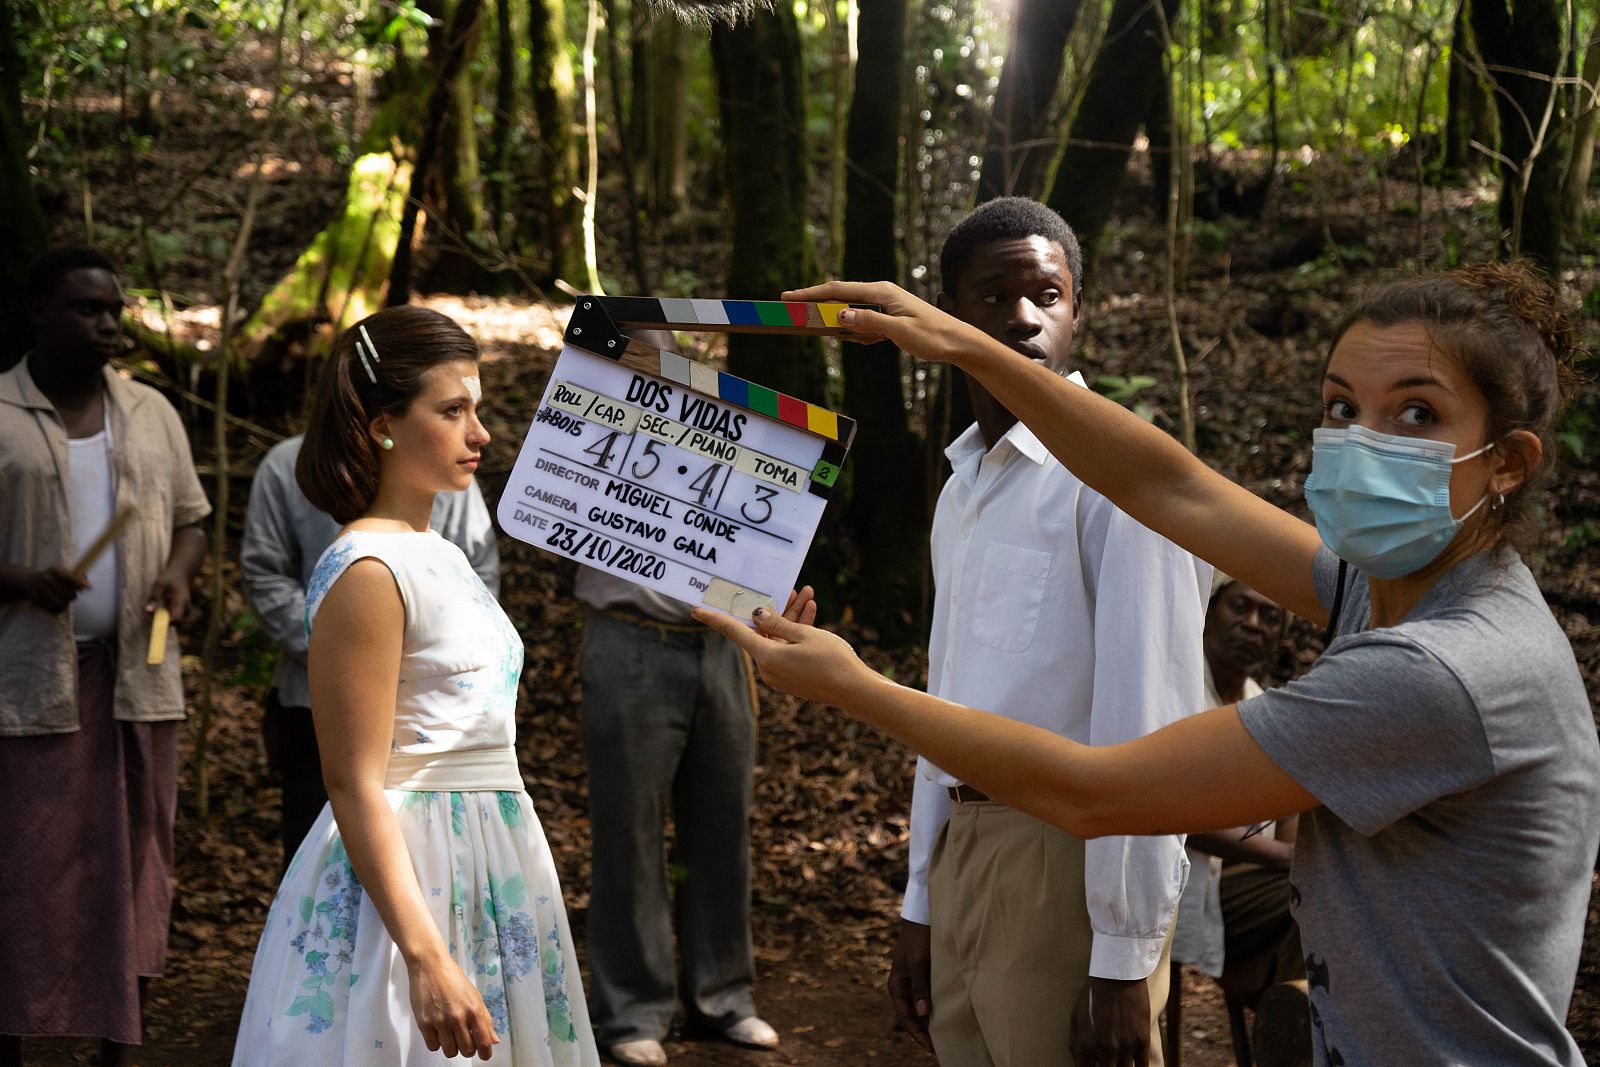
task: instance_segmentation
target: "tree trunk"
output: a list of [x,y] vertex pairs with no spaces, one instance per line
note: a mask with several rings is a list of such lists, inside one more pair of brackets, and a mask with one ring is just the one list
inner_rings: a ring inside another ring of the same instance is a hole
[[[926,620],[920,618],[920,592],[926,561],[926,538],[908,535],[908,518],[924,515],[921,447],[909,428],[902,384],[902,356],[890,341],[869,346],[843,345],[844,410],[870,427],[853,445],[846,519],[861,554],[852,607],[860,621],[878,629],[885,643],[896,644],[923,636]],[[899,280],[895,228],[906,16],[906,0],[862,0],[858,23],[860,54],[872,60],[857,64],[847,126],[844,235],[841,275],[852,280]]]
[[578,181],[577,141],[574,135],[575,113],[575,81],[567,45],[564,5],[560,0],[529,0],[531,81],[535,118],[538,130],[542,179],[538,186],[536,202],[522,215],[522,237],[529,246],[539,250],[541,262],[534,275],[540,283],[556,278],[575,280],[583,276],[582,250],[578,240],[581,206],[574,192]]
[[[650,8],[644,2],[632,2],[630,6],[630,42],[629,71],[630,91],[628,124],[625,132],[633,158],[642,167],[650,154],[651,127],[653,120],[650,107],[651,90],[650,63],[654,32],[666,19],[653,18]],[[613,72],[613,80],[621,76],[618,72]]]
[[1172,169],[1170,162],[1173,129],[1171,112],[1174,94],[1164,86],[1161,91],[1152,94],[1144,126],[1148,147],[1152,185],[1151,206],[1163,218],[1167,212],[1172,188]]
[[[471,84],[466,75],[470,53],[477,40],[481,9],[481,0],[456,0],[448,22],[429,49],[438,56],[430,65],[436,80],[429,96],[425,121],[399,231],[399,239],[390,273],[387,306],[395,306],[410,302],[413,247],[417,217],[436,166],[441,167],[447,188],[454,185],[465,163],[459,157],[462,134],[451,114],[459,109],[461,84]],[[446,208],[450,219],[459,225],[454,206]],[[475,128],[468,131],[475,142]],[[468,231],[456,230],[462,236]]]
[[138,133],[151,134],[157,132],[155,80],[155,31],[154,5],[134,5],[134,29],[129,47],[135,71],[133,91],[134,99],[129,111],[133,129]]
[[1460,0],[1455,14],[1447,88],[1447,117],[1442,167],[1448,175],[1478,168],[1488,157],[1471,145],[1475,141],[1492,149],[1498,143],[1498,129],[1491,92],[1481,74],[1483,63],[1473,37],[1470,13],[1471,0]]
[[1364,16],[1358,5],[1342,0],[1321,0],[1310,4],[1301,1],[1283,4],[1277,17],[1284,22],[1279,39],[1281,55],[1303,58],[1332,56],[1336,46],[1341,46],[1359,27]]
[[493,283],[480,258],[489,249],[483,235],[485,213],[475,116],[479,93],[472,66],[482,35],[484,5],[481,0],[448,0],[446,19],[430,40],[429,64],[440,86],[448,86],[447,100],[439,118],[437,154],[429,168],[418,170],[414,189],[421,189],[431,222],[438,222],[433,238],[439,252],[427,272],[428,287],[463,293]]
[[1076,22],[1082,0],[1021,0],[1013,18],[1009,46],[995,97],[983,159],[977,199],[981,202],[1005,195],[1037,196],[1041,192],[1055,144],[1044,124],[1060,83],[1067,41]]
[[476,85],[469,69],[481,38],[482,0],[456,0],[448,26],[461,29],[440,43],[444,49],[436,66],[440,79],[450,84],[450,97],[443,116],[445,128],[441,137],[438,174],[442,187],[448,222],[458,240],[464,240],[479,232],[483,224],[484,206],[481,187],[476,121]]
[[1559,145],[1562,95],[1553,82],[1562,74],[1562,9],[1558,0],[1517,0],[1508,8],[1508,0],[1473,0],[1470,12],[1474,34],[1497,90],[1495,97],[1499,115],[1502,186],[1499,209],[1503,254],[1527,256],[1557,278],[1561,251],[1563,155]]
[[838,4],[828,0],[822,4],[830,47],[829,67],[831,120],[827,148],[827,263],[840,264],[843,254],[847,147],[846,143],[855,57],[855,35],[859,19],[857,0],[849,0],[842,15]]
[[503,247],[510,235],[506,213],[511,176],[509,172],[511,135],[517,123],[516,25],[510,0],[496,0],[496,60],[495,105],[486,161],[489,208],[488,228],[496,237],[496,244]]
[[1230,0],[1205,0],[1200,14],[1199,25],[1200,44],[1203,52],[1208,55],[1230,54],[1234,47],[1234,28],[1236,24],[1236,12]]
[[[800,36],[792,5],[780,5],[742,19],[736,26],[716,25],[710,40],[718,92],[731,227],[726,295],[774,300],[782,291],[806,284],[816,276],[815,257],[807,232],[807,147]],[[819,338],[766,334],[733,334],[728,337],[728,371],[805,400],[827,405],[827,375]],[[824,520],[802,572],[816,589],[823,614],[836,617],[843,568],[833,521]]]
[[687,111],[692,37],[688,28],[677,18],[660,16],[641,24],[636,20],[632,59],[634,81],[630,120],[633,160],[641,179],[643,208],[653,217],[671,217],[681,212],[687,201],[688,149]]
[[1577,119],[1573,130],[1572,153],[1563,184],[1563,214],[1568,233],[1575,237],[1583,232],[1586,210],[1586,201],[1596,141],[1597,118],[1600,114],[1596,93],[1600,88],[1600,27],[1592,30],[1583,61]]
[[[1115,0],[1104,43],[1095,58],[1047,200],[1076,230],[1086,263],[1090,262],[1125,176],[1131,146],[1163,77],[1160,17],[1148,0]],[[1176,19],[1180,0],[1160,0],[1169,24]]]
[[0,334],[0,372],[13,366],[32,345],[31,325],[26,310],[24,292],[27,268],[34,256],[44,248],[47,238],[46,225],[34,192],[27,156],[28,141],[21,104],[22,64],[17,47],[20,25],[12,0],[0,0],[0,205],[0,247],[7,250],[0,267],[0,319],[9,325]]
[[[711,40],[722,117],[726,178],[732,216],[727,296],[738,298],[775,299],[781,291],[803,285],[815,276],[815,258],[807,233],[807,167],[800,39],[792,9],[784,8],[747,18],[734,27],[716,25]],[[734,334],[729,337],[729,371],[812,402],[827,403],[826,373],[819,342],[814,338],[760,334]]]

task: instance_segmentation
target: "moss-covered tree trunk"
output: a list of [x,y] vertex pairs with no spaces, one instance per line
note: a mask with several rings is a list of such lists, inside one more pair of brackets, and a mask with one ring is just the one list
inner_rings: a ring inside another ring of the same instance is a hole
[[464,139],[470,137],[473,143],[471,167],[476,178],[475,127],[469,119],[462,123],[463,85],[471,87],[468,65],[479,35],[482,0],[454,0],[447,20],[430,42],[430,72],[434,80],[429,96],[390,274],[386,302],[390,307],[408,303],[411,297],[413,252],[417,219],[437,174],[441,180],[447,225],[454,223],[454,237],[458,240],[475,231],[481,216],[481,201],[477,202],[476,215],[469,221],[456,213],[472,211],[471,206],[459,200],[466,192],[459,187],[466,162],[461,157]]
[[576,85],[568,49],[564,8],[561,0],[529,0],[530,79],[538,138],[538,172],[533,201],[522,210],[518,228],[535,264],[534,279],[542,283],[559,277],[577,283],[584,275],[582,248],[578,236],[581,225],[581,205],[574,193],[578,180],[577,140],[574,134]]
[[23,296],[25,276],[29,261],[43,248],[48,232],[34,192],[27,156],[27,137],[22,113],[21,90],[23,79],[22,63],[17,46],[19,26],[13,0],[0,0],[0,206],[0,247],[7,251],[0,259],[0,319],[8,325],[0,333],[0,370],[8,369],[31,347],[32,339]]
[[488,246],[483,234],[485,214],[476,120],[478,82],[473,65],[482,36],[485,6],[482,0],[441,0],[436,13],[441,16],[430,33],[428,67],[435,84],[425,118],[410,197],[419,198],[430,222],[428,240],[437,251],[422,282],[431,288],[458,292],[493,284],[481,258]]
[[327,324],[333,335],[380,308],[383,287],[389,275],[398,242],[406,188],[410,186],[411,165],[385,148],[359,154],[349,174],[346,194],[338,215],[313,239],[287,274],[271,289],[238,333],[234,350],[249,359],[309,322]]
[[1009,47],[995,97],[984,153],[978,195],[979,202],[1005,195],[1038,196],[1042,191],[1048,166],[1057,146],[1044,125],[1060,84],[1066,46],[1081,6],[1080,0],[1022,0],[1015,9]]
[[[864,425],[851,453],[846,521],[859,550],[860,567],[854,586],[853,608],[859,620],[878,629],[886,643],[910,642],[926,634],[921,599],[927,544],[919,520],[926,510],[921,444],[909,427],[903,391],[901,354],[891,342],[867,346],[843,345],[844,408]],[[859,53],[866,61],[857,64],[847,126],[842,277],[854,280],[900,280],[895,228],[907,0],[861,0],[858,22]]]
[[[1097,52],[1046,201],[1075,228],[1087,263],[1091,260],[1124,179],[1133,142],[1149,110],[1151,98],[1163,83],[1161,16],[1149,0],[1114,0],[1104,43]],[[1169,25],[1177,16],[1180,0],[1160,0]]]
[[1498,142],[1497,121],[1491,92],[1481,73],[1483,64],[1473,37],[1470,15],[1471,0],[1459,0],[1454,20],[1447,88],[1447,120],[1441,165],[1446,174],[1455,174],[1481,166],[1489,157],[1473,146],[1473,141],[1492,149]]
[[1526,255],[1555,276],[1560,263],[1562,228],[1562,185],[1565,155],[1559,143],[1564,93],[1552,87],[1562,73],[1562,5],[1556,0],[1472,0],[1470,15],[1476,40],[1497,89],[1495,96],[1499,119],[1502,187],[1499,208],[1503,253]]

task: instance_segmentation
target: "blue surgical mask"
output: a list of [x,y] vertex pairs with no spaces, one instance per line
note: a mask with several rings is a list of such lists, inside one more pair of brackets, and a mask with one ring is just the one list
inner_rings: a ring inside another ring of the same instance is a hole
[[1357,426],[1314,430],[1312,471],[1305,484],[1305,496],[1324,544],[1342,559],[1374,578],[1391,579],[1411,574],[1437,559],[1454,537],[1460,526],[1488,500],[1488,493],[1458,519],[1450,508],[1450,479],[1452,467],[1487,452],[1492,443],[1459,458],[1452,443],[1390,435]]

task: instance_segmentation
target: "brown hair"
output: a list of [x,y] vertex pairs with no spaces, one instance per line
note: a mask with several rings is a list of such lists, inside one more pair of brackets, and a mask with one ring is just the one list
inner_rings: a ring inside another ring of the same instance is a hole
[[1334,330],[1333,345],[1358,321],[1385,327],[1417,322],[1428,328],[1435,348],[1462,368],[1486,399],[1488,409],[1487,442],[1497,446],[1511,432],[1524,429],[1536,435],[1544,446],[1541,460],[1487,517],[1497,542],[1526,548],[1537,525],[1532,499],[1553,474],[1556,424],[1578,380],[1573,366],[1582,347],[1575,321],[1543,274],[1526,260],[1463,267],[1437,274],[1386,282],[1365,294]]
[[[318,385],[304,440],[296,465],[296,480],[310,502],[342,524],[353,521],[369,509],[378,490],[378,458],[368,426],[378,415],[402,415],[421,391],[423,375],[435,365],[459,359],[478,360],[477,342],[450,318],[428,309],[408,305],[381,310],[346,330],[336,341]],[[370,377],[357,348],[363,328],[377,354]]]

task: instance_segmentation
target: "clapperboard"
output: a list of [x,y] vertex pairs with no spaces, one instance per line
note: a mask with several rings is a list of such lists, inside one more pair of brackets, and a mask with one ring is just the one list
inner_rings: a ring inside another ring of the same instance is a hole
[[781,608],[796,580],[856,429],[853,419],[622,335],[623,327],[715,332],[842,333],[836,315],[850,305],[728,300],[686,300],[583,296],[577,301],[563,347],[498,506],[499,524],[512,537],[691,604],[711,606],[747,621],[755,606]]

